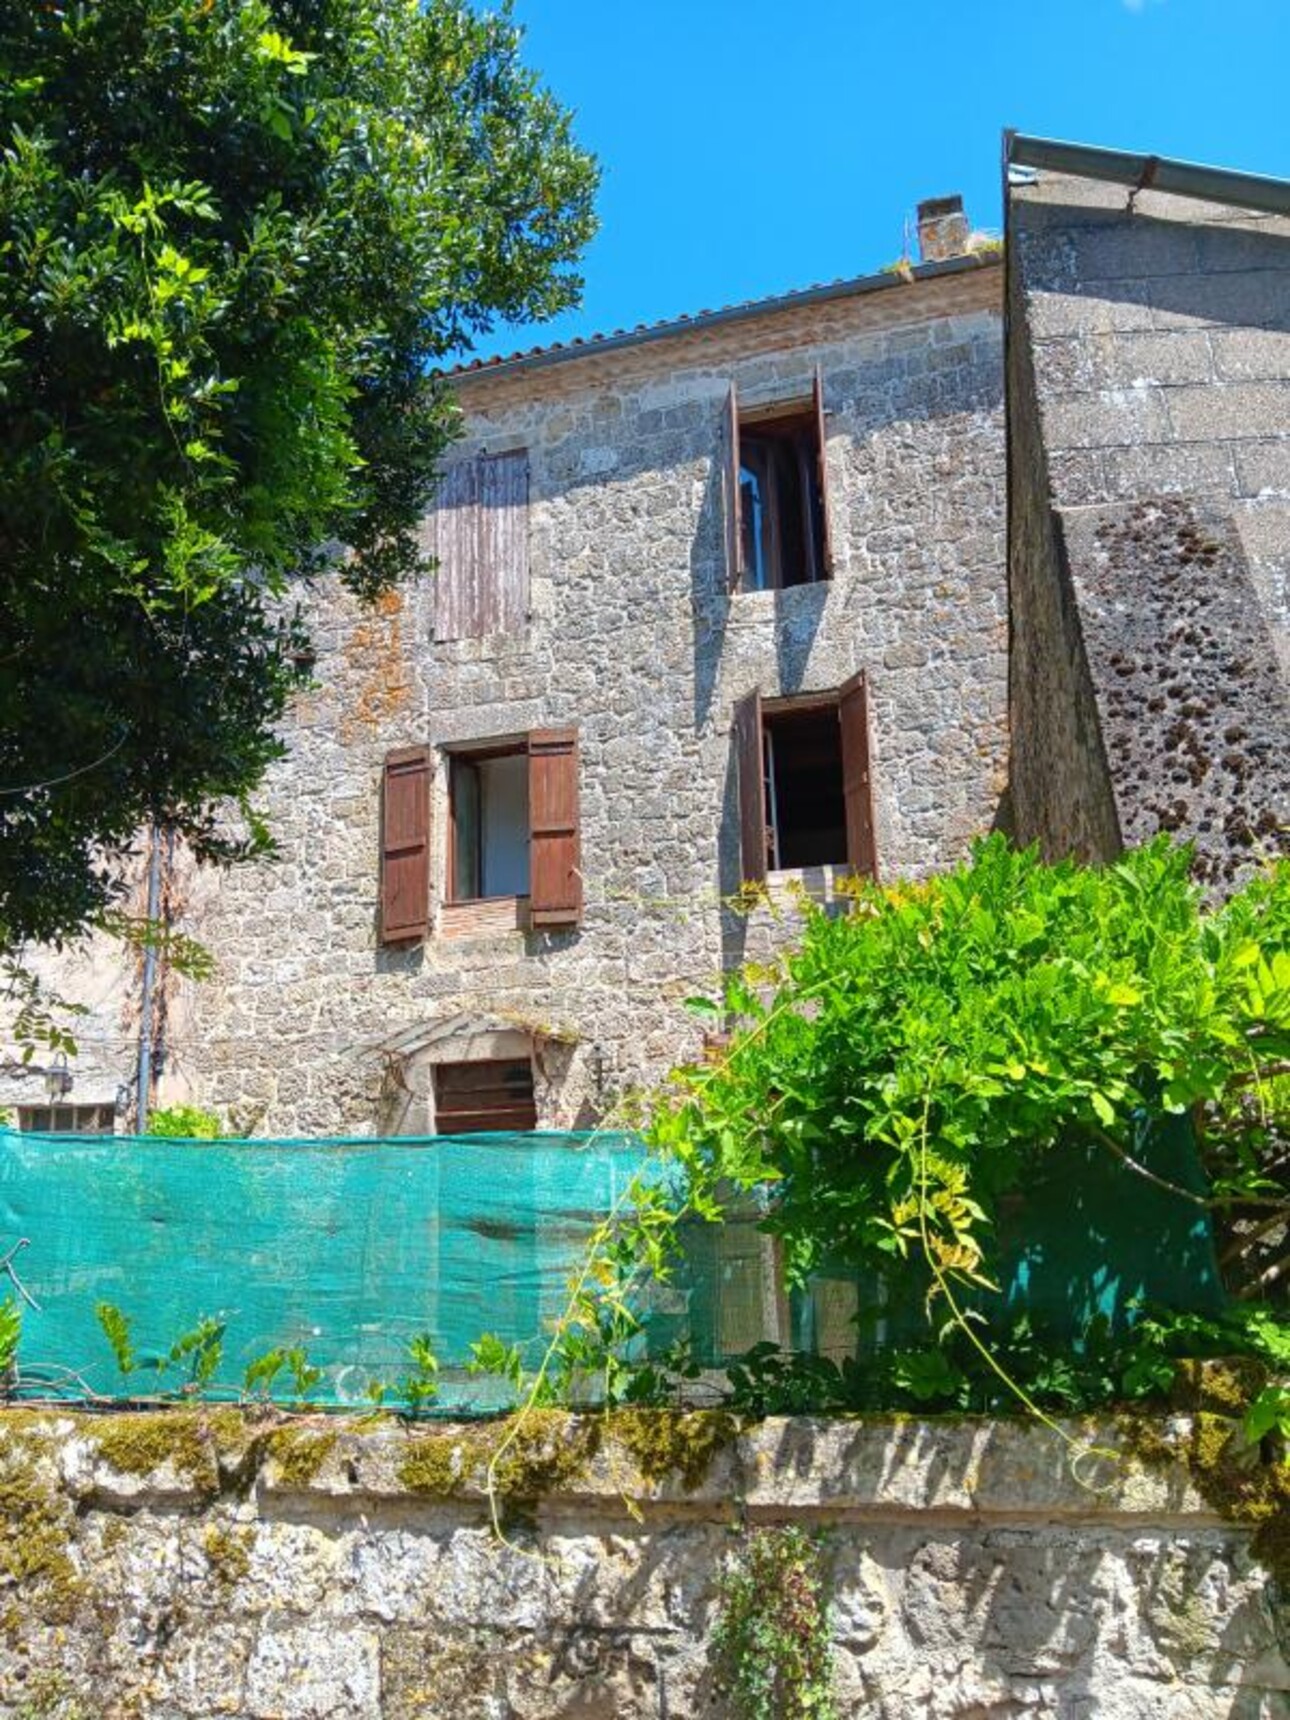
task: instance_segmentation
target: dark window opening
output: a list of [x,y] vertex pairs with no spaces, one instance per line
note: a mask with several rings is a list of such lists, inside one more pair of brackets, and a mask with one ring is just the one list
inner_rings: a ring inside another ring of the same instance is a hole
[[741,420],[739,434],[740,517],[742,533],[741,557],[748,589],[765,590],[815,582],[826,577],[823,550],[822,502],[818,477],[820,455],[816,418],[811,411],[750,423]]
[[531,1131],[537,1128],[532,1065],[524,1060],[485,1060],[463,1063],[437,1065],[434,1071],[435,1127],[438,1134],[475,1133],[501,1131]]
[[530,871],[529,763],[527,748],[480,754],[455,754],[450,758],[449,785],[451,824],[449,899],[454,902],[528,894]]
[[116,1114],[115,1106],[110,1104],[90,1104],[35,1107],[22,1106],[18,1108],[18,1127],[21,1132],[41,1132],[107,1134],[115,1134]]
[[836,704],[820,709],[765,714],[763,732],[763,754],[769,866],[772,871],[848,862],[841,731]]

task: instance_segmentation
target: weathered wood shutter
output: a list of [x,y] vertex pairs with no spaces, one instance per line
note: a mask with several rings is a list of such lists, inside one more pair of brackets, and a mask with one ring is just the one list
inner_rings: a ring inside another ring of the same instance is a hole
[[743,576],[742,555],[743,540],[740,479],[740,456],[737,390],[732,382],[728,395],[724,418],[723,432],[724,474],[723,485],[727,584],[731,593],[739,588]]
[[861,672],[846,682],[839,691],[839,711],[848,862],[856,874],[877,878],[878,874],[874,822],[869,733],[868,687],[866,673]]
[[829,497],[826,446],[827,429],[823,398],[822,374],[818,366],[814,373],[812,394],[817,443],[818,487],[820,506],[821,558],[823,574],[830,577],[834,570],[834,563],[829,518]]
[[767,833],[762,712],[760,694],[756,690],[735,706],[733,727],[738,779],[742,877],[747,884],[764,882],[767,875]]
[[462,639],[520,630],[528,617],[529,599],[528,501],[529,469],[527,452],[519,451],[462,461],[448,467],[442,475],[434,521],[434,551],[439,564],[435,580],[435,637],[439,640]]
[[383,772],[381,822],[381,943],[396,944],[423,940],[428,931],[429,891],[430,751],[426,746],[395,750],[387,755]]
[[528,510],[529,492],[529,463],[527,453],[522,450],[481,458],[479,464],[478,521],[479,534],[478,563],[481,570],[479,606],[475,636],[521,631],[527,619],[530,599]]
[[580,857],[577,730],[572,728],[535,731],[529,735],[530,901],[530,916],[533,927],[576,927],[582,920],[582,887]]

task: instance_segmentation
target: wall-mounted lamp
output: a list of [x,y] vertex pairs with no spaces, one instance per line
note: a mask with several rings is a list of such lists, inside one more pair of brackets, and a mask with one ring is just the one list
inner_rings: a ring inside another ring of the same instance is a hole
[[72,1090],[74,1078],[68,1064],[66,1054],[60,1051],[55,1054],[52,1064],[45,1069],[46,1088],[51,1101],[56,1102],[64,1097]]

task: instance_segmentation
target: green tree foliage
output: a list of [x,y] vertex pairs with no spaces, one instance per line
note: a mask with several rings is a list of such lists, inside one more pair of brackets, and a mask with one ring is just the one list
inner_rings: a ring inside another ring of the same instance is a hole
[[219,809],[247,798],[280,748],[273,727],[304,671],[292,591],[344,545],[342,578],[370,596],[419,565],[415,531],[455,421],[449,395],[428,368],[500,319],[544,318],[575,301],[580,283],[572,267],[591,230],[595,167],[572,140],[567,116],[522,65],[510,17],[435,0],[2,0],[0,11],[0,593],[6,643],[0,690],[0,945],[69,936],[96,919],[113,896],[120,854],[145,819],[166,821],[209,856],[229,858],[268,843],[254,816],[235,840]]
[[1212,1188],[1194,1199],[1225,1219],[1230,1273],[1254,1294],[1277,1277],[1258,1249],[1287,1246],[1286,1156],[1290,1114],[1290,866],[1267,872],[1221,908],[1207,911],[1188,876],[1189,854],[1159,839],[1103,869],[1046,865],[992,837],[957,871],[917,883],[861,887],[845,916],[808,909],[801,944],[772,969],[746,970],[729,980],[721,1007],[736,1026],[730,1048],[718,1061],[683,1070],[651,1125],[654,1139],[687,1167],[691,1205],[715,1216],[729,1187],[769,1191],[767,1226],[784,1238],[790,1269],[800,1276],[823,1262],[907,1273],[928,1292],[989,1284],[999,1199],[1022,1188],[1043,1155],[1094,1144],[1148,1177],[1137,1155],[1144,1118],[1187,1112],[1194,1121]]

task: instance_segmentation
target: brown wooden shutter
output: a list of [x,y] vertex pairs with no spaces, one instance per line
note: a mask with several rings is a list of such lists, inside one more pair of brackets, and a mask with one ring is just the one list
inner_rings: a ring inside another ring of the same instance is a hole
[[479,533],[478,516],[479,461],[466,460],[447,467],[441,475],[434,519],[434,550],[436,557],[434,635],[440,641],[472,636],[471,622],[479,607]]
[[530,598],[528,509],[529,467],[527,451],[520,450],[458,462],[445,470],[441,477],[434,522],[434,548],[438,564],[435,588],[435,638],[439,640],[484,637],[500,632],[518,632],[527,622]]
[[739,797],[742,877],[747,884],[764,882],[767,875],[767,836],[764,773],[764,746],[760,693],[753,692],[735,706],[733,728],[737,764]]
[[846,682],[839,691],[839,711],[848,862],[855,873],[874,878],[878,876],[874,822],[870,753],[867,675],[861,672]]
[[739,588],[743,576],[742,557],[742,531],[739,436],[737,390],[732,382],[725,411],[723,434],[725,463],[724,488],[724,505],[727,583],[731,593]]
[[834,563],[829,520],[829,494],[826,449],[827,443],[826,419],[824,409],[822,375],[818,366],[814,374],[812,393],[817,442],[818,482],[820,505],[821,554],[822,568],[825,575],[831,576],[834,570]]
[[580,857],[577,730],[571,729],[533,731],[529,737],[530,915],[533,927],[575,927],[582,922],[582,887]]
[[530,602],[528,509],[529,487],[529,465],[527,452],[522,450],[482,458],[478,463],[478,611],[471,619],[471,636],[483,637],[493,633],[514,633],[522,630],[527,620]]
[[381,833],[381,942],[385,945],[421,941],[428,932],[429,892],[430,751],[425,746],[395,750],[387,755],[383,771]]

